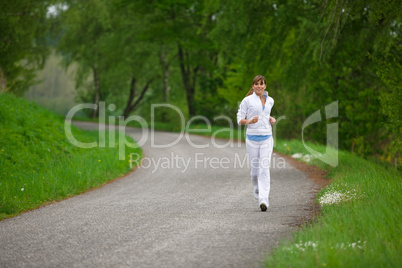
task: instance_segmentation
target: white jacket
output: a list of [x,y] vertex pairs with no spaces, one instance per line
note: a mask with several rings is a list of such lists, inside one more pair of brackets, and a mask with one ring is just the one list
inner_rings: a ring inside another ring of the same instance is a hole
[[273,98],[269,97],[267,91],[263,91],[263,95],[267,96],[264,110],[259,96],[254,93],[244,98],[241,103],[237,115],[237,122],[239,123],[241,119],[246,119],[244,118],[250,119],[255,116],[259,116],[258,122],[253,124],[248,124],[246,134],[251,135],[272,135],[272,127],[269,121],[270,115],[271,110],[274,104]]

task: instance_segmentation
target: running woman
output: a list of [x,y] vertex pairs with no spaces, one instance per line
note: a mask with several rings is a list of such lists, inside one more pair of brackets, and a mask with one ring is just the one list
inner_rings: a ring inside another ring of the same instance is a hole
[[270,165],[273,148],[272,128],[271,124],[276,122],[275,118],[271,117],[270,113],[274,103],[273,98],[269,96],[266,90],[266,80],[262,75],[257,75],[253,80],[251,89],[241,103],[237,115],[237,122],[241,125],[247,125],[246,137],[246,147],[249,155],[251,168],[251,178],[254,189],[254,197],[258,200],[261,211],[266,211],[269,205],[270,179]]

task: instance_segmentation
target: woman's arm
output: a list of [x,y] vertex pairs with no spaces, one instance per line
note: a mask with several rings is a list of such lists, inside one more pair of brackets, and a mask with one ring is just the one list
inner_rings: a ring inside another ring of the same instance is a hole
[[276,121],[276,119],[270,116],[270,119],[269,120],[272,126]]
[[244,125],[257,123],[258,121],[258,116],[254,116],[253,118],[249,119],[242,119],[239,121],[239,125]]
[[239,125],[244,125],[253,124],[258,122],[258,116],[254,116],[254,117],[249,119],[245,119],[247,116],[247,107],[248,105],[246,99],[242,99],[244,100],[240,103],[239,109],[237,115],[237,121]]

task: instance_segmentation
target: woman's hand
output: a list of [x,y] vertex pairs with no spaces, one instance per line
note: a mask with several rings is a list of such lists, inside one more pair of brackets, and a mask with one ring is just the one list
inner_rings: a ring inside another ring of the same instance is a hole
[[258,122],[258,116],[254,116],[254,117],[246,121],[249,121],[246,123],[250,124],[253,124]]
[[272,117],[270,117],[269,122],[270,120],[271,125],[273,125],[276,121],[276,119]]

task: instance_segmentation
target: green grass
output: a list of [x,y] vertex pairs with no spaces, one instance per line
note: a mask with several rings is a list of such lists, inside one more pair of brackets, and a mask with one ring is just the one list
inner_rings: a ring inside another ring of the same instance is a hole
[[[339,166],[331,167],[319,160],[313,160],[310,164],[328,170],[333,183],[321,191],[317,197],[317,202],[324,201],[322,205],[322,212],[318,219],[295,233],[292,240],[284,240],[279,247],[267,259],[265,267],[402,267],[402,226],[401,222],[402,178],[401,173],[388,166],[381,166],[358,157],[352,153],[339,151]],[[276,148],[279,152],[289,154],[300,153],[304,155],[308,153],[300,141],[279,141]],[[325,146],[308,144],[321,153],[325,152]]]
[[[100,186],[115,178],[123,175],[130,171],[129,154],[134,153],[141,154],[141,148],[133,148],[125,147],[125,160],[119,160],[118,144],[114,144],[115,147],[109,148],[108,133],[106,133],[106,144],[104,148],[96,147],[89,149],[85,149],[74,146],[67,140],[64,130],[64,119],[42,108],[35,104],[8,94],[0,94],[0,219],[17,215],[24,211],[36,208],[46,203],[63,199],[83,192],[92,188]],[[99,142],[99,133],[95,131],[84,131],[72,126],[72,132],[75,138],[82,142]],[[134,146],[135,143],[130,137],[126,137]],[[120,134],[116,133],[116,141]]]

